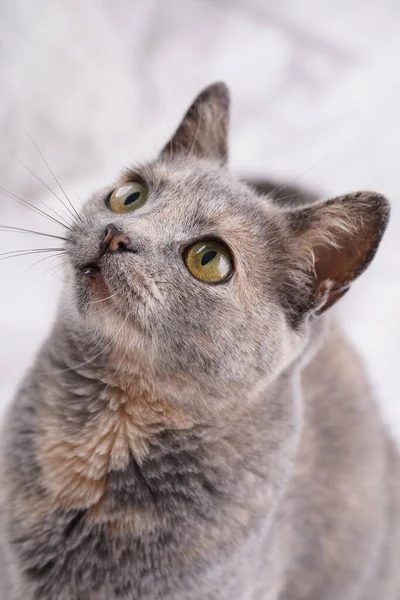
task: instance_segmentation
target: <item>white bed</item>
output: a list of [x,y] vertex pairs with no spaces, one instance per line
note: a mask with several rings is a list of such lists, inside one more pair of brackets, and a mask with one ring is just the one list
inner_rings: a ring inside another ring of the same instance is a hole
[[[392,199],[392,222],[374,264],[339,307],[337,313],[365,359],[387,418],[400,439],[400,406],[397,379],[400,354],[400,68],[400,3],[396,0],[284,0],[277,2],[262,0],[213,1],[177,0],[102,0],[0,0],[0,186],[35,202],[35,197],[52,203],[47,190],[10,154],[9,149],[57,192],[57,188],[23,126],[33,137],[67,191],[78,204],[76,192],[83,197],[115,175],[123,164],[154,155],[196,93],[211,81],[223,79],[230,85],[233,97],[231,167],[242,173],[268,175],[318,189],[323,197],[361,188],[374,188]],[[0,409],[4,408],[51,321],[57,296],[58,274],[46,273],[46,260],[24,273],[40,257],[0,261]],[[0,195],[0,223],[54,230],[50,224]],[[0,232],[1,252],[37,245],[38,239]]]

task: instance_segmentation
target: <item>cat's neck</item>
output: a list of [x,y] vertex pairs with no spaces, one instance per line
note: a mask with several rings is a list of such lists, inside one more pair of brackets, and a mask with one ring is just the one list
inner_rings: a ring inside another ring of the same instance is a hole
[[[257,413],[258,405],[264,404],[263,398],[279,393],[285,395],[292,388],[293,374],[299,370],[298,361],[272,381],[267,377],[243,382],[236,380],[215,383],[213,378],[194,379],[188,372],[170,373],[159,369],[148,360],[148,353],[141,354],[139,345],[128,348],[106,339],[92,330],[84,330],[59,320],[56,325],[46,346],[45,356],[47,371],[43,370],[43,375],[79,396],[85,393],[88,403],[92,403],[91,392],[96,389],[98,409],[107,405],[116,409],[122,405],[134,405],[148,411],[148,418],[152,420],[152,411],[158,407],[165,412],[165,429],[181,429],[184,422],[208,426],[219,425],[219,421],[227,422],[228,412],[235,421],[242,421],[244,414]],[[161,415],[157,412],[157,423]]]
[[[208,391],[200,391],[197,406],[193,407],[187,403],[188,382],[179,381],[180,387],[171,392],[174,382],[168,380],[164,386],[149,379],[149,372],[141,373],[123,366],[126,357],[120,357],[120,362],[109,362],[107,355],[101,356],[80,337],[67,335],[67,330],[58,325],[42,352],[38,371],[41,396],[41,425],[38,443],[40,463],[57,505],[66,510],[91,509],[94,518],[108,518],[124,500],[124,510],[131,517],[146,499],[147,512],[160,503],[182,502],[186,508],[187,494],[192,495],[191,502],[201,511],[228,492],[230,503],[252,489],[264,490],[268,497],[273,498],[287,478],[300,430],[300,409],[292,373],[286,373],[266,389],[258,392],[257,396],[244,396],[242,389],[236,398],[227,399],[232,404],[241,405],[241,411],[216,410],[217,398],[207,396]],[[265,499],[261,492],[252,499],[260,513],[265,507]],[[160,493],[160,486],[170,491]]]

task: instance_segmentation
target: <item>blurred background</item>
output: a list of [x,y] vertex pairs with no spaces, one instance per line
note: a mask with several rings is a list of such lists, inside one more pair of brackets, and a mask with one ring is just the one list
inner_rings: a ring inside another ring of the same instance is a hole
[[[113,180],[124,165],[154,156],[178,123],[184,111],[201,88],[216,80],[225,80],[232,91],[231,167],[239,174],[262,175],[315,190],[321,198],[369,187],[387,195],[393,204],[391,224],[374,263],[336,310],[338,317],[363,356],[387,419],[400,440],[400,410],[398,368],[400,358],[400,2],[393,0],[185,0],[0,0],[0,223],[62,234],[62,228],[15,202],[8,192],[43,208],[43,203],[60,212],[61,206],[46,186],[61,196],[62,192],[40,155],[40,151],[76,206],[94,190]],[[0,260],[0,412],[4,409],[53,320],[62,273],[59,261],[43,254]],[[0,231],[0,252],[55,245],[35,236]]]

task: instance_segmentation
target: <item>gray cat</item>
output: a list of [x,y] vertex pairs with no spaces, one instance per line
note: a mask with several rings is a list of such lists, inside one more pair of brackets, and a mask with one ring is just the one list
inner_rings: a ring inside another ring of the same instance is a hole
[[399,600],[400,501],[398,456],[385,430],[358,357],[336,329],[327,323],[325,311],[344,294],[372,260],[387,224],[390,209],[384,197],[372,192],[353,193],[323,203],[287,202],[263,191],[267,184],[240,182],[226,170],[229,99],[227,88],[219,82],[203,91],[191,106],[175,134],[154,162],[127,171],[112,187],[92,196],[68,233],[66,282],[55,324],[10,408],[2,439],[2,600]]

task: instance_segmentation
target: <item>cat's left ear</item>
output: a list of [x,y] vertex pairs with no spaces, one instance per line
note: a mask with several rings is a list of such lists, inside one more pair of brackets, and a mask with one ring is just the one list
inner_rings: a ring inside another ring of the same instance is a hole
[[227,86],[222,81],[209,86],[200,93],[189,108],[174,135],[162,150],[161,155],[169,158],[178,155],[209,159],[217,162],[223,166],[228,160],[228,143],[229,109],[230,100]]
[[306,207],[286,212],[291,234],[291,247],[295,254],[295,261],[302,271],[307,274],[307,295],[299,285],[298,301],[303,295],[303,309],[307,312],[321,313],[331,306],[346,293],[352,283],[365,269],[373,259],[386,227],[389,217],[390,209],[388,201],[381,195],[371,192],[358,192]]

